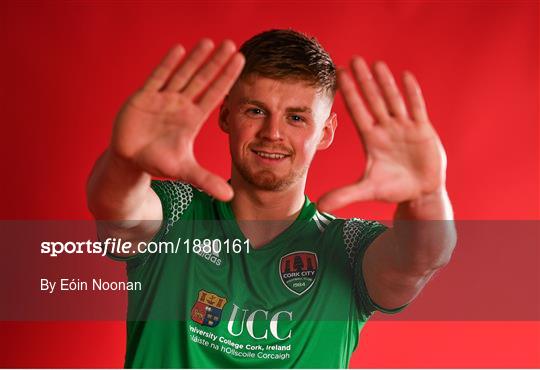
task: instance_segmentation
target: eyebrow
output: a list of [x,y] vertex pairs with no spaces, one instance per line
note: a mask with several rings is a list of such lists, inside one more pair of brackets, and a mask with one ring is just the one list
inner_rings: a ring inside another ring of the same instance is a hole
[[[263,102],[256,100],[245,98],[240,101],[241,106],[242,105],[249,104],[255,105],[261,107],[266,110],[270,110],[269,109]],[[312,111],[309,107],[305,106],[301,106],[303,107],[290,107],[286,108],[286,112],[299,112],[312,113]]]

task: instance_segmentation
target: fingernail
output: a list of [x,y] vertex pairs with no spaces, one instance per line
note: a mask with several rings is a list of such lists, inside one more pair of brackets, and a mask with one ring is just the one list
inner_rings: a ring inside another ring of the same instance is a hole
[[222,41],[223,47],[224,47],[230,50],[235,50],[236,48],[235,42],[230,39],[226,39]]
[[203,38],[200,42],[200,44],[206,48],[213,48],[214,46],[214,42],[209,38]]

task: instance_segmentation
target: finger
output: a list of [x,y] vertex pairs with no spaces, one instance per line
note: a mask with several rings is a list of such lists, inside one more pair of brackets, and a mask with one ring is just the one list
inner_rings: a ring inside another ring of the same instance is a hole
[[159,65],[155,68],[143,87],[143,89],[151,91],[158,91],[162,89],[168,79],[181,59],[185,54],[185,48],[181,45],[176,45],[170,49]]
[[406,71],[403,76],[403,81],[408,104],[411,115],[414,121],[418,123],[425,122],[429,122],[428,116],[424,99],[419,85],[415,77],[410,72]]
[[205,38],[201,40],[189,54],[174,74],[163,91],[176,92],[183,88],[191,78],[195,72],[209,55],[214,47],[212,40]]
[[222,67],[226,64],[230,57],[234,52],[236,48],[235,44],[230,40],[225,40],[210,59],[193,77],[182,91],[188,99],[192,99],[204,89],[215,76]]
[[363,181],[362,182],[350,185],[330,191],[322,196],[317,203],[317,208],[322,212],[329,212],[335,209],[338,209],[355,202],[367,201],[374,200],[374,188],[370,183]]
[[186,180],[196,187],[204,191],[215,198],[222,201],[230,201],[234,194],[232,187],[221,177],[210,172],[202,167],[198,164],[195,164],[185,171],[189,174]]
[[351,78],[344,69],[339,69],[337,75],[338,85],[347,109],[360,133],[364,132],[373,126],[373,119],[361,98],[352,79]]
[[214,81],[212,83],[207,90],[201,97],[199,101],[199,105],[203,111],[208,112],[214,109],[228,92],[240,74],[245,62],[244,56],[240,53],[236,53],[230,60],[218,78]]
[[385,62],[377,62],[374,67],[375,75],[386,101],[389,112],[395,116],[403,118],[407,118],[407,112],[405,103],[399,90],[392,74]]
[[388,113],[385,102],[367,65],[363,58],[355,57],[351,63],[351,68],[356,79],[368,104],[371,111],[378,122],[384,122],[388,117]]

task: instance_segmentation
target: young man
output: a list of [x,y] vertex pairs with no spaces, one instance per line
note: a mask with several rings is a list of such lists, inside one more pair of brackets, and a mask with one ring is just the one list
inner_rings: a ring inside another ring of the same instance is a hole
[[[234,44],[226,39],[213,54],[213,43],[205,38],[187,55],[182,45],[173,47],[142,88],[129,98],[116,119],[111,144],[98,161],[88,182],[88,205],[97,220],[112,220],[100,226],[100,237],[121,237],[135,242],[168,241],[182,246],[176,253],[135,253],[115,257],[127,259],[129,281],[141,281],[143,290],[129,295],[126,367],[346,367],[357,344],[359,331],[374,311],[397,312],[411,302],[435,272],[449,262],[455,243],[455,234],[452,222],[421,224],[410,220],[452,220],[452,211],[445,187],[445,155],[442,145],[428,119],[418,84],[410,73],[404,74],[406,105],[385,63],[376,63],[372,73],[361,58],[353,57],[351,65],[354,81],[343,68],[337,71],[330,57],[315,40],[292,30],[272,30],[252,37],[236,53]],[[317,206],[304,195],[308,169],[315,152],[330,147],[337,124],[336,114],[331,111],[337,84],[362,139],[367,155],[366,172],[360,181],[322,196]],[[220,128],[229,135],[232,171],[229,183],[199,166],[193,154],[193,143],[203,123],[224,97],[219,116]],[[393,228],[358,219],[342,220],[324,212],[366,199],[398,203]],[[203,240],[210,240],[212,248],[200,249]],[[152,176],[178,181],[151,181]],[[364,98],[357,93],[354,80],[359,84]]]

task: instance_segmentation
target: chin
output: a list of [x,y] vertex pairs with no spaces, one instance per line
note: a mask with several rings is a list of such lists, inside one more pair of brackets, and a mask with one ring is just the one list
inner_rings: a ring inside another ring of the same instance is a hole
[[235,165],[237,171],[246,182],[258,189],[266,191],[272,191],[277,192],[282,191],[290,187],[297,179],[294,173],[289,173],[284,176],[277,176],[273,171],[267,170],[255,170],[242,166]]
[[244,179],[251,184],[262,190],[279,192],[286,189],[294,183],[294,179],[290,176],[283,178],[278,177],[273,173],[269,171],[260,171]]
[[259,189],[269,191],[281,191],[286,189],[294,183],[294,179],[293,176],[288,176],[282,177],[276,176],[276,174],[270,171],[262,171],[252,172],[248,171],[245,174],[241,172],[240,173],[245,180],[252,185]]

